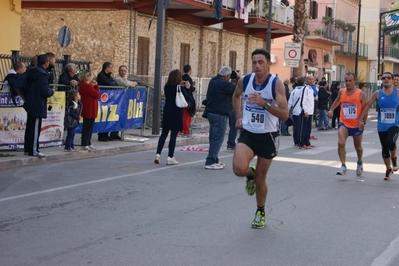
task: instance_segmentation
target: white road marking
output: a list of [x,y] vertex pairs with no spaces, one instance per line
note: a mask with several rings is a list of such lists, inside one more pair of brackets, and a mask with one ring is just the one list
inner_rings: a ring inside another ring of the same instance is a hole
[[[175,167],[198,164],[199,163],[204,163],[203,159],[194,161],[172,166],[166,166],[159,168],[133,173],[122,175],[105,178],[86,182],[79,183],[71,185],[58,187],[19,195],[4,198],[0,198],[0,202],[4,202],[28,197],[45,194],[68,189],[80,187],[88,185],[106,182],[139,175],[148,174],[161,171]],[[337,160],[324,160],[306,159],[287,157],[276,156],[273,160],[276,161],[292,163],[296,163],[322,166],[334,168],[338,168],[340,165]],[[365,163],[363,167],[365,172],[378,173],[385,173],[385,167],[382,163],[380,164],[373,164]],[[346,163],[348,170],[355,170],[357,166],[356,162],[348,162]],[[221,156],[218,158],[225,158],[232,157],[233,153],[228,155]]]
[[[377,153],[380,153],[381,155],[381,149],[374,149],[370,148],[364,149],[363,147],[363,158],[373,155]],[[347,153],[346,157],[353,157],[357,158],[357,154],[356,151],[354,151]],[[382,162],[382,159],[381,160]]]

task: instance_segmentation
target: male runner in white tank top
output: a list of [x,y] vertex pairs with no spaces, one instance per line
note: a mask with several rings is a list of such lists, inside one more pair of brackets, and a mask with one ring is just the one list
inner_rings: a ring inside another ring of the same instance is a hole
[[[273,159],[277,154],[278,149],[279,119],[286,120],[289,116],[285,92],[285,88],[282,81],[275,76],[269,73],[270,59],[270,53],[263,49],[257,49],[252,52],[252,61],[253,73],[240,78],[233,96],[233,106],[236,116],[236,127],[242,130],[234,153],[233,162],[233,170],[236,176],[247,176],[246,187],[247,195],[252,195],[256,192],[257,209],[254,220],[251,225],[254,228],[263,228],[266,220],[265,207],[267,192],[266,175]],[[250,161],[257,155],[257,162],[256,166],[250,166]],[[241,106],[242,99],[244,104],[242,109]]]

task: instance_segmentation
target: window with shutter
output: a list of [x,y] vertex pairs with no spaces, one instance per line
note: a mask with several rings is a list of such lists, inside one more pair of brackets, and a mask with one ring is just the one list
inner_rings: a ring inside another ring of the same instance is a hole
[[190,60],[190,44],[181,43],[181,47],[180,64],[180,70],[183,71],[183,69],[184,65],[189,64]]
[[237,52],[235,51],[230,51],[229,54],[229,66],[234,70],[236,70],[236,62]]
[[136,63],[137,71],[137,75],[148,75],[149,71],[149,55],[150,39],[145,37],[138,37],[137,64]]

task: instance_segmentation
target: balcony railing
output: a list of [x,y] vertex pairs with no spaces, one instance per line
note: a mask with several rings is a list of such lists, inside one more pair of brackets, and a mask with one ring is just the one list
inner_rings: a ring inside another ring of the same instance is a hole
[[[286,25],[291,26],[293,25],[294,19],[293,8],[285,6],[281,1],[277,0],[273,0],[272,13],[272,21],[275,22]],[[264,19],[268,20],[268,4],[269,0],[256,0],[251,2],[248,6],[249,17],[255,17]],[[236,7],[236,0],[222,0],[222,7],[227,10],[234,11]],[[213,0],[195,0],[195,1],[208,3],[212,5]]]
[[[294,10],[290,7],[288,7],[283,4],[279,1],[273,0],[272,10],[272,14],[271,21],[290,26],[292,26],[294,21]],[[262,0],[258,1],[254,1],[252,10],[250,10],[249,16],[252,17],[261,18],[267,20],[268,20],[268,0]],[[235,7],[235,3],[234,1],[234,5]]]
[[308,29],[306,33],[306,36],[318,36],[338,42],[343,43],[347,42],[348,31],[341,28],[337,27],[333,24],[326,24],[319,20],[317,21],[308,20],[307,25]]
[[397,48],[386,46],[384,48],[384,56],[389,56],[394,58],[399,59],[399,49]]
[[[338,47],[339,48],[335,50],[337,51],[335,52],[348,54],[350,55],[354,55],[356,54],[356,50],[357,42],[355,41],[348,41],[347,43]],[[368,45],[367,45],[363,43],[359,43],[359,48],[358,55],[361,57],[368,58]]]

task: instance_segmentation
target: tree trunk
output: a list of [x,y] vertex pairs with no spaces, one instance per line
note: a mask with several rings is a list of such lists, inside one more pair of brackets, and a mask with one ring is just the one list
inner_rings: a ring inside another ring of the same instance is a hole
[[304,73],[304,64],[303,59],[304,49],[304,45],[305,31],[304,27],[306,19],[306,0],[295,0],[294,16],[293,37],[293,42],[297,43],[301,43],[301,57],[299,63],[299,67],[293,69],[293,76],[295,77],[302,76]]

